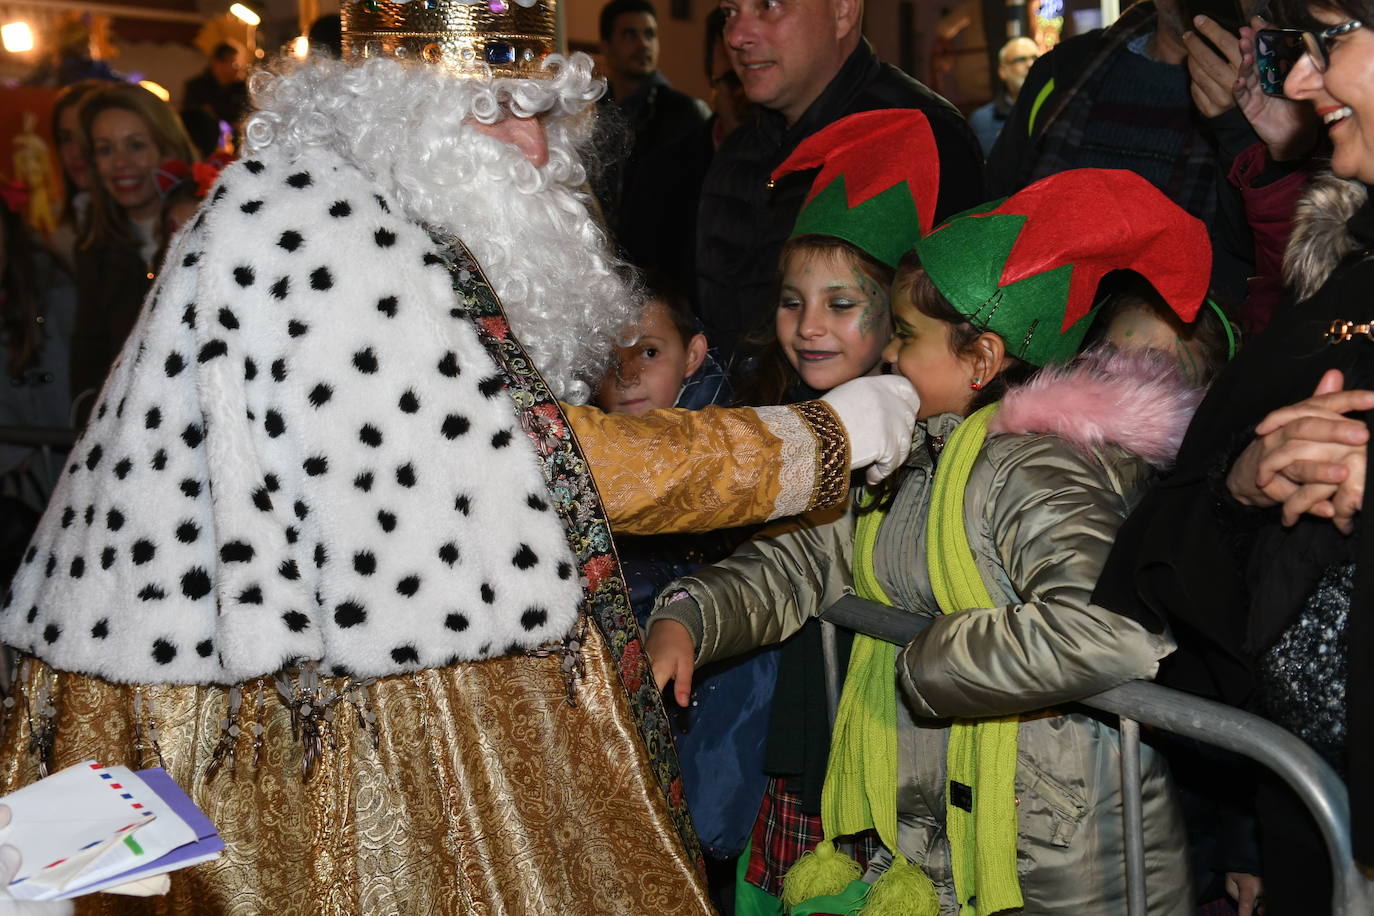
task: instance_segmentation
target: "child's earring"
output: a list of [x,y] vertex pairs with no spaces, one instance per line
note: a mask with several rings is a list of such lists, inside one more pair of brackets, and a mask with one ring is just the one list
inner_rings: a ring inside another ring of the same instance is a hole
[[981,390],[983,386],[981,377],[975,377],[970,384],[970,388],[973,390]]

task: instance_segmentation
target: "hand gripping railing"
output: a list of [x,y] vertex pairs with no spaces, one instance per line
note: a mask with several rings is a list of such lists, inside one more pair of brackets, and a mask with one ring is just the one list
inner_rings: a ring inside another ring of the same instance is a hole
[[[1284,779],[1309,808],[1327,844],[1333,875],[1332,916],[1366,916],[1374,911],[1374,882],[1364,877],[1352,857],[1347,789],[1333,769],[1304,742],[1271,722],[1247,712],[1144,681],[1134,681],[1076,701],[1085,706],[1115,714],[1120,717],[1122,781],[1128,912],[1131,916],[1146,916],[1146,903],[1140,765],[1139,723],[1179,734],[1244,755],[1267,766]],[[904,646],[929,625],[930,619],[848,595],[822,615],[827,622]]]

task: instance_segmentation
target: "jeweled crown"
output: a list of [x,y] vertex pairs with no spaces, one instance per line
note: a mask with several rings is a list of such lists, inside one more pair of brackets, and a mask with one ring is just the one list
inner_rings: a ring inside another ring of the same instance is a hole
[[343,59],[348,60],[382,56],[419,60],[445,68],[460,76],[547,76],[542,64],[546,56],[558,50],[555,0],[346,0],[341,5]]

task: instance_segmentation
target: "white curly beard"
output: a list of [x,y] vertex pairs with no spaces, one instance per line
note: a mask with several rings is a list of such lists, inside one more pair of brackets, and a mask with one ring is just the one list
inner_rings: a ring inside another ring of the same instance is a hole
[[[513,329],[556,396],[571,403],[586,403],[617,345],[632,335],[642,307],[628,268],[613,255],[605,233],[590,214],[585,169],[578,149],[589,139],[603,82],[593,77],[591,58],[579,53],[570,58],[550,57],[551,79],[461,79],[432,66],[375,58],[356,65],[320,58],[297,64],[284,61],[253,79],[255,111],[245,129],[248,154],[274,145],[293,156],[314,145],[333,149],[371,175],[385,194],[400,204],[413,221],[459,236],[477,258],[502,301]],[[525,117],[542,116],[548,139],[549,163],[537,169],[514,147],[477,132],[463,121],[469,117],[490,124],[507,113]]]

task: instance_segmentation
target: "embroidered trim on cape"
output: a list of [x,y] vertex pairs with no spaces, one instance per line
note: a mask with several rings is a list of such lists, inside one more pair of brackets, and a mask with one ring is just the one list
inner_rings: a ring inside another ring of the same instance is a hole
[[453,312],[465,312],[473,319],[481,341],[504,373],[525,431],[533,445],[554,502],[553,508],[565,522],[569,543],[580,566],[585,597],[584,608],[598,628],[612,654],[652,766],[681,839],[700,871],[705,863],[684,799],[682,778],[665,712],[631,607],[600,496],[583,453],[559,404],[518,341],[513,337],[501,303],[485,277],[482,268],[459,239],[440,239],[440,254],[447,261],[458,302]]

